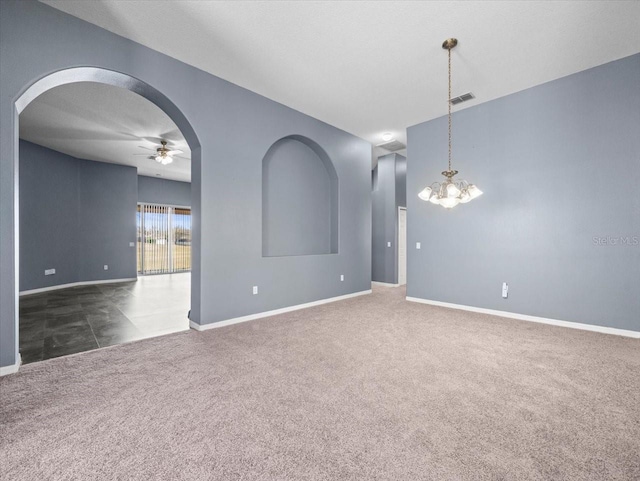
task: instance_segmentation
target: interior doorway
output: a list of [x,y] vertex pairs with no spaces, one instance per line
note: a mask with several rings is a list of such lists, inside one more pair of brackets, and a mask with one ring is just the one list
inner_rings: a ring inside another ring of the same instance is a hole
[[407,209],[404,207],[399,207],[398,218],[398,285],[406,285],[407,269]]

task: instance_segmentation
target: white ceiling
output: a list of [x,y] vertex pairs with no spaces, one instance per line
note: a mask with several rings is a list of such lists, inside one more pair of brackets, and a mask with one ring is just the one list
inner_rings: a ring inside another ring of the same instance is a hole
[[[190,182],[191,174],[190,151],[187,143],[175,124],[160,108],[139,95],[122,88],[91,82],[84,82],[64,85],[47,91],[30,103],[20,115],[20,138],[79,158],[138,167],[138,174]],[[167,140],[170,146],[185,151],[169,165],[163,166],[148,158],[160,145],[160,140]]]
[[634,1],[405,1],[183,1],[41,0],[57,8],[195,66],[359,136],[377,145],[383,132],[392,132],[399,141],[406,142],[406,127],[446,114],[446,54],[440,45],[445,38],[455,36],[460,42],[453,59],[453,96],[472,90],[477,98],[456,108],[466,108],[616,59],[640,52],[640,2]]

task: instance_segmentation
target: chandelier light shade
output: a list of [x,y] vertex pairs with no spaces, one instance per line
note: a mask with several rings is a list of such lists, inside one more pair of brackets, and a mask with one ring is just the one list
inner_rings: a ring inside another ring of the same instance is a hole
[[441,172],[446,179],[440,182],[435,182],[429,186],[424,188],[418,195],[421,200],[450,209],[461,203],[466,203],[483,194],[482,191],[476,186],[464,180],[454,180],[454,176],[459,172],[452,169],[452,126],[451,103],[451,51],[458,43],[457,39],[453,38],[449,38],[442,43],[442,48],[448,50],[448,162],[448,170]]

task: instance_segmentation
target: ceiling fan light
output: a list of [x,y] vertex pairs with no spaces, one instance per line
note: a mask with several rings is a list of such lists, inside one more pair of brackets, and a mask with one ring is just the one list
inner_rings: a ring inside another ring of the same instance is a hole
[[429,198],[429,202],[434,203],[432,204],[439,205],[440,203],[440,199],[436,193],[432,193],[434,194]]
[[419,198],[424,201],[429,201],[432,191],[431,187],[425,187],[418,195]]

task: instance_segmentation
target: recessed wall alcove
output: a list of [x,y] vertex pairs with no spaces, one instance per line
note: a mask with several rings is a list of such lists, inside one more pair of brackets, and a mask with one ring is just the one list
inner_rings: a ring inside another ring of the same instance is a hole
[[333,254],[338,252],[338,179],[334,165],[328,155],[315,141],[301,135],[290,135],[275,142],[268,150],[263,159],[262,166],[262,245],[263,257]]

